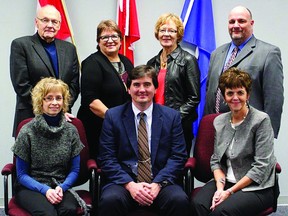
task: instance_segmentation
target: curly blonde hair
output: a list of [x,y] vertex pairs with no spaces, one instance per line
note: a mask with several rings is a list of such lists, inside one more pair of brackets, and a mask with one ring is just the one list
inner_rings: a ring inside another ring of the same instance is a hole
[[162,14],[158,19],[155,25],[154,32],[154,34],[157,40],[159,40],[159,36],[158,38],[160,27],[163,25],[168,21],[170,20],[174,22],[176,26],[177,34],[177,41],[178,43],[181,42],[182,39],[184,34],[184,28],[183,23],[179,16],[175,14],[169,13],[164,13],[166,14]]
[[40,80],[32,90],[31,95],[32,99],[33,111],[35,115],[43,114],[43,100],[46,95],[52,91],[59,91],[62,93],[63,101],[63,105],[62,110],[65,114],[69,109],[69,105],[71,97],[70,92],[69,94],[69,89],[68,85],[61,80],[52,77],[48,77]]

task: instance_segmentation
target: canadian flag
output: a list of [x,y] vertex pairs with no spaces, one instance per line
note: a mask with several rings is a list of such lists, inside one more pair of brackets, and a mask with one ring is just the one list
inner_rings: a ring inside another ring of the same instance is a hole
[[133,64],[134,64],[134,42],[140,39],[140,34],[139,30],[137,12],[135,0],[118,0],[117,11],[118,11],[117,15],[118,19],[118,25],[123,35],[123,40],[121,48],[119,52],[119,53],[124,55],[130,59]]
[[60,12],[61,16],[61,26],[56,36],[56,38],[60,39],[65,40],[70,37],[72,38],[72,31],[70,30],[68,16],[65,3],[64,0],[38,0],[37,7],[37,9],[44,6],[48,4],[51,5],[55,6],[56,9]]

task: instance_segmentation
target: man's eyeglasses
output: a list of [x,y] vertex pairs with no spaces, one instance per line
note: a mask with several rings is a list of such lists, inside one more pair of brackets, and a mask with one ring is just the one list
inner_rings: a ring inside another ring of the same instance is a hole
[[105,42],[109,42],[108,41],[110,37],[112,41],[116,41],[120,38],[119,35],[115,34],[116,35],[106,35],[98,37],[101,38],[99,39]]
[[59,102],[63,100],[63,97],[61,96],[55,96],[57,97],[50,96],[46,96],[48,97],[44,97],[43,100],[45,100],[47,102],[53,102],[55,99],[58,103]]
[[38,21],[39,20],[46,25],[47,25],[51,22],[53,26],[58,26],[60,22],[61,21],[53,19],[43,18],[41,19],[37,17]]
[[177,33],[177,30],[171,29],[161,29],[158,31],[162,34],[168,33],[170,35]]

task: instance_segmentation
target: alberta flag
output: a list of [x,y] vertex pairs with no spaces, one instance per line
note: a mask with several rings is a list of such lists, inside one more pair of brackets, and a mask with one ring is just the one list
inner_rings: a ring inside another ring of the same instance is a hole
[[196,47],[198,55],[198,62],[201,74],[200,78],[201,84],[201,88],[200,92],[201,94],[201,98],[200,103],[198,107],[198,119],[194,123],[194,135],[197,136],[198,128],[200,122],[202,118],[204,110],[206,93],[206,82],[208,73],[210,56],[212,52],[216,47],[215,42],[214,21],[213,19],[212,0],[185,0],[185,1],[181,15],[185,30],[184,33],[183,41],[188,43]]

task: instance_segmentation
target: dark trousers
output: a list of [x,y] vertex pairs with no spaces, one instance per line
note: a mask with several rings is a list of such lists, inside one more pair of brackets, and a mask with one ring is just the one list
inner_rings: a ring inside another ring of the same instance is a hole
[[185,120],[183,121],[182,119],[182,126],[185,140],[186,144],[186,148],[188,156],[189,157],[190,157],[190,153],[192,145],[192,141],[194,137],[193,132],[193,122],[190,120]]
[[[151,206],[149,207],[144,207],[163,216],[188,216],[190,212],[191,214],[189,200],[186,194],[183,190],[179,185],[169,185],[161,190]],[[130,212],[139,208],[144,208],[139,206],[137,202],[133,200],[128,190],[126,190],[123,186],[117,185],[111,185],[104,189],[101,196],[99,204],[99,212],[98,216],[122,216],[126,215]]]
[[63,194],[63,198],[62,202],[56,205],[51,204],[47,199],[45,196],[38,192],[32,191],[28,189],[22,187],[16,194],[16,200],[19,205],[26,210],[33,216],[76,216],[76,210],[78,206],[78,203],[74,196],[68,191],[67,191]]
[[[273,188],[269,188],[257,191],[242,192],[241,190],[231,195],[218,206],[217,206],[212,213],[210,209],[212,203],[212,199],[214,194],[216,190],[216,186],[215,181],[210,181],[204,186],[200,190],[197,194],[192,200],[192,208],[195,216],[241,216],[255,216],[266,209],[273,205]],[[226,189],[234,185],[230,183],[226,183],[225,188]]]

